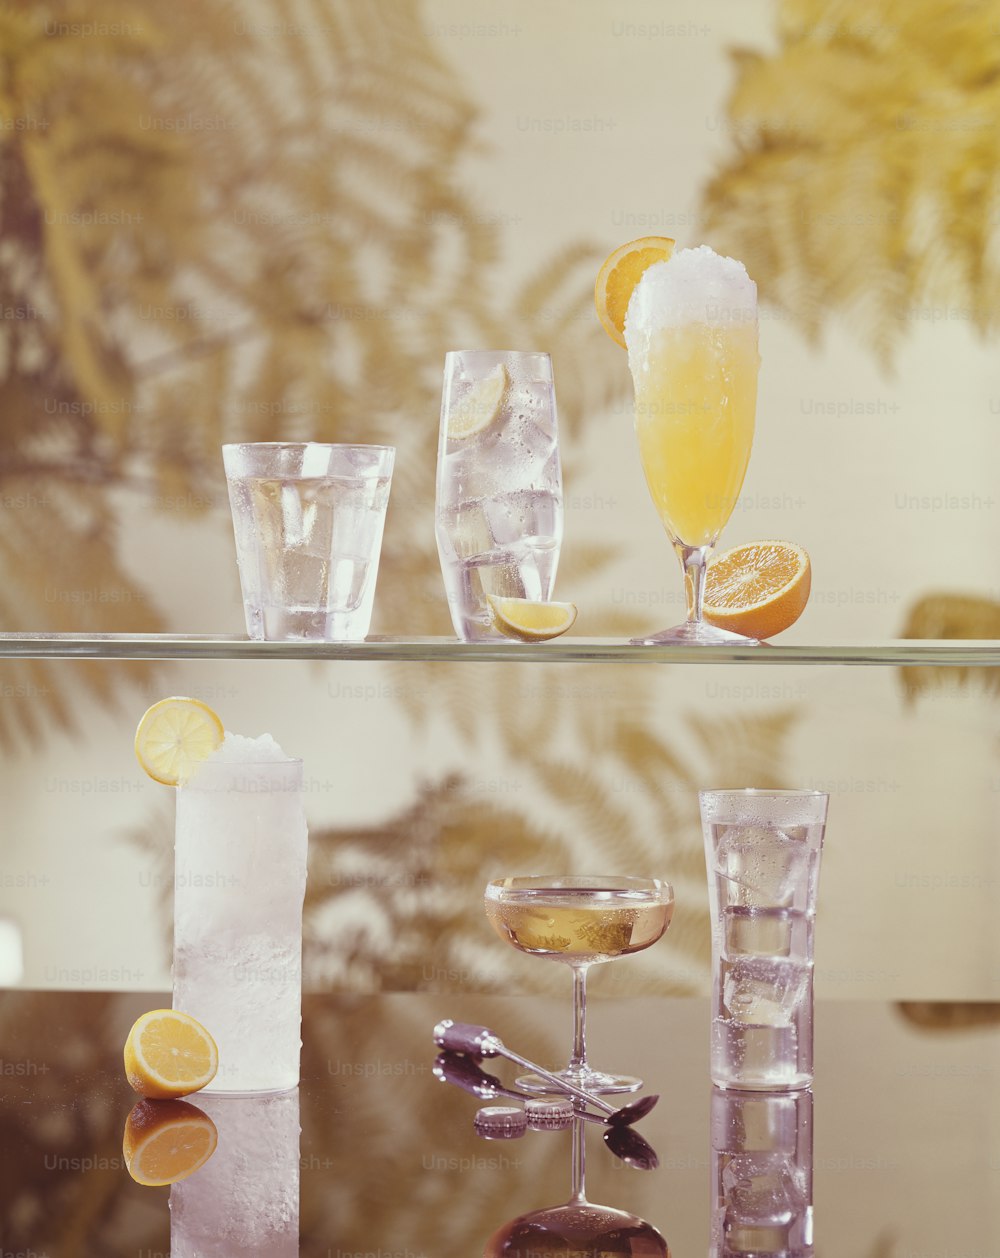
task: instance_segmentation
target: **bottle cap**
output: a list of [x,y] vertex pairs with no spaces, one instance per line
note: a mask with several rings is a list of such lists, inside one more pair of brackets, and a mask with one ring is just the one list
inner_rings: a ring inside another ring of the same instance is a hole
[[574,1103],[568,1099],[550,1100],[530,1099],[525,1102],[525,1112],[527,1125],[533,1129],[563,1129],[571,1126],[574,1118]]
[[479,1109],[476,1114],[474,1124],[477,1134],[486,1139],[511,1139],[523,1136],[527,1128],[527,1121],[524,1111],[517,1107],[499,1106],[488,1106]]

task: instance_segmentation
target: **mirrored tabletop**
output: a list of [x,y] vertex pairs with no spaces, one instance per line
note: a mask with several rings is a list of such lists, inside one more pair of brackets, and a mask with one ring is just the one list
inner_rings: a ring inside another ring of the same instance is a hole
[[[145,1187],[129,1176],[122,1139],[139,1140],[146,1130],[132,1113],[138,1099],[124,1079],[121,1045],[139,1013],[170,1004],[166,994],[9,990],[0,993],[2,1252],[52,1258],[182,1255],[308,1255],[312,1258],[466,1258],[486,1252],[525,1255],[531,1248],[492,1248],[511,1219],[565,1203],[571,1196],[573,1131],[531,1129],[517,1138],[486,1140],[477,1135],[473,1118],[486,1101],[436,1078],[433,1028],[442,1017],[483,1024],[531,1060],[557,1065],[565,1055],[569,1011],[539,997],[311,994],[304,997],[302,1079],[297,1091],[261,1100],[193,1094],[188,1101],[217,1133],[217,1147],[204,1165],[175,1186]],[[745,1109],[736,1093],[714,1095],[707,1075],[709,1002],[692,999],[611,999],[594,992],[590,1040],[591,1059],[639,1074],[661,1101],[633,1127],[659,1155],[656,1170],[635,1170],[608,1149],[599,1123],[586,1124],[586,1200],[636,1216],[646,1229],[596,1246],[558,1247],[550,1237],[538,1253],[662,1254],[650,1237],[662,1236],[673,1254],[814,1252],[790,1246],[789,1218],[799,1226],[812,1199],[816,1253],[864,1258],[993,1258],[1000,1253],[1000,1105],[996,1080],[1000,1031],[994,1006],[921,1006],[819,1001],[816,1019],[816,1078],[809,1104],[759,1096]],[[781,1155],[779,1170],[759,1175],[751,1156],[759,1147]],[[517,1070],[495,1057],[480,1065],[509,1085]],[[767,1226],[748,1226],[746,1209],[771,1210]],[[711,1248],[714,1205],[716,1238],[723,1223],[729,1249]],[[724,1210],[719,1191],[736,1193]]]

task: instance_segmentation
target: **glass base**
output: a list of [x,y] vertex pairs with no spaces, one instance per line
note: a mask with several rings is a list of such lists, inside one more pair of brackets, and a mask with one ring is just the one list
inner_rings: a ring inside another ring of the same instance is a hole
[[767,645],[761,641],[718,628],[704,621],[688,621],[683,624],[647,637],[632,639],[630,645],[729,645],[762,646]]
[[[581,1071],[553,1071],[554,1076],[567,1082],[582,1090],[598,1095],[635,1092],[642,1088],[644,1082],[635,1076],[613,1075],[589,1069]],[[563,1095],[550,1080],[536,1074],[528,1074],[516,1078],[516,1085],[526,1091],[539,1094],[554,1095]]]

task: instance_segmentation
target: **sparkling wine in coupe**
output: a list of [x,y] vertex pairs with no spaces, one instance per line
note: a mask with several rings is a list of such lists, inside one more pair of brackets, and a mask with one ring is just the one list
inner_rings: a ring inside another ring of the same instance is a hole
[[[674,894],[668,883],[655,879],[609,876],[539,876],[499,879],[488,884],[485,895],[485,914],[499,936],[519,951],[560,961],[572,967],[574,979],[574,1048],[569,1064],[559,1075],[579,1087],[596,1093],[630,1092],[642,1087],[642,1081],[631,1076],[613,1075],[591,1069],[586,1058],[586,975],[591,965],[608,962],[650,947],[665,933],[673,916]],[[551,1091],[551,1083],[534,1074],[517,1080],[522,1087],[541,1092]]]
[[487,901],[487,916],[499,936],[521,951],[574,963],[600,963],[643,950],[657,941],[669,926],[673,910],[673,901],[666,902],[651,893],[595,888],[554,888],[524,891],[524,898]]

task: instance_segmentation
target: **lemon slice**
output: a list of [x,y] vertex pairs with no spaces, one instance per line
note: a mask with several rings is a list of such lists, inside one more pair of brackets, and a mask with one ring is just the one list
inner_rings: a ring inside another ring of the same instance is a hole
[[158,1009],[141,1015],[131,1027],[124,1049],[125,1074],[131,1087],[144,1096],[159,1099],[181,1097],[203,1088],[214,1078],[218,1068],[218,1051],[215,1042],[200,1022],[189,1015],[176,1010]]
[[510,381],[504,363],[498,363],[494,369],[479,381],[448,411],[447,434],[449,439],[466,439],[484,431],[492,425],[498,417]]
[[146,1186],[162,1186],[180,1182],[202,1167],[212,1155],[217,1147],[218,1135],[215,1124],[209,1116],[195,1106],[180,1100],[142,1100],[137,1102],[127,1118],[123,1136],[123,1155],[128,1172],[137,1183]]
[[557,637],[571,628],[577,618],[577,609],[574,603],[534,601],[520,598],[501,598],[487,595],[487,600],[490,610],[493,627],[508,637],[527,642],[543,641]]
[[170,697],[159,701],[146,710],[137,727],[134,746],[138,761],[147,774],[156,781],[168,785],[176,786],[186,780],[197,765],[221,745],[224,737],[224,727],[218,715],[203,702],[192,698]]

